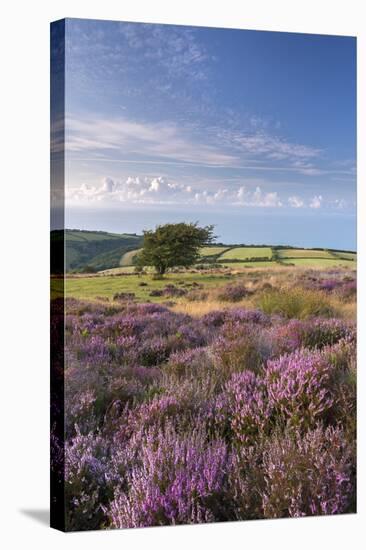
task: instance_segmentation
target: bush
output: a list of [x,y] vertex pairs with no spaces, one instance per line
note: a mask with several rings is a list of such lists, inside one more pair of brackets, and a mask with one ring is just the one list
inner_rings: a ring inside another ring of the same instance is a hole
[[276,437],[266,444],[263,454],[263,472],[265,484],[262,497],[263,514],[265,518],[292,517],[298,517],[310,515],[323,515],[344,513],[354,511],[354,452],[347,441],[341,429],[330,427],[324,429],[320,426],[302,436],[298,434],[294,437],[289,434],[284,437]]
[[237,302],[245,298],[252,293],[242,285],[227,285],[218,291],[217,298],[222,301],[233,302]]
[[178,435],[171,427],[151,437],[147,435],[143,442],[137,462],[127,475],[128,491],[117,490],[108,512],[112,526],[119,528],[210,522],[220,519],[222,498],[220,498],[225,480],[225,469],[227,458],[226,444],[219,440],[207,443],[204,433],[196,429],[189,435]]
[[303,319],[316,316],[325,317],[330,317],[334,315],[334,310],[324,294],[318,291],[314,291],[298,288],[292,288],[292,289],[269,291],[264,292],[258,299],[258,305],[266,314],[279,314],[286,318],[292,318]]
[[304,349],[268,362],[266,366],[264,376],[269,404],[281,423],[300,429],[306,429],[314,427],[317,421],[326,417],[334,402],[334,396],[331,390],[331,383],[332,366],[327,360],[325,355],[318,351],[311,351]]
[[[65,340],[65,446],[66,476],[65,489],[67,526],[70,530],[264,518],[352,512],[355,508],[356,370],[356,330],[353,322],[307,315],[320,291],[328,302],[325,291],[299,289],[300,301],[280,314],[231,306],[197,317],[174,312],[159,304],[124,301],[112,304],[67,300]],[[63,448],[53,435],[52,469],[63,470]],[[303,316],[300,320],[288,317],[291,307]],[[305,313],[305,296],[311,296],[310,307]],[[311,275],[311,284],[318,285],[319,274]],[[59,337],[60,327],[55,323],[55,337]],[[196,284],[188,283],[196,291],[203,292]],[[283,290],[277,303],[284,304]],[[63,315],[63,305],[59,303],[59,316]]]
[[218,397],[216,405],[217,414],[217,418],[221,424],[228,422],[230,432],[234,438],[242,444],[249,445],[254,444],[259,435],[263,435],[268,430],[271,417],[271,407],[269,404],[266,393],[266,389],[262,379],[250,371],[245,371],[240,373],[234,374],[226,385],[222,394]]

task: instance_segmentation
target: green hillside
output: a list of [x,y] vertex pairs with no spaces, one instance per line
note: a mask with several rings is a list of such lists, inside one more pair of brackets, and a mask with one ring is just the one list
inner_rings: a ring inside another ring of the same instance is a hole
[[[65,233],[66,265],[67,272],[94,271],[98,271],[111,268],[118,267],[121,258],[125,253],[140,247],[142,241],[142,237],[134,234],[118,234],[99,231],[70,230],[66,228]],[[54,249],[59,248],[59,257],[62,257],[63,231],[51,231],[51,241]],[[58,272],[63,270],[53,265],[53,271]]]
[[[66,260],[66,271],[70,273],[97,272],[114,269],[122,269],[132,270],[133,258],[142,246],[143,237],[135,234],[120,234],[97,231],[73,230],[68,229],[64,231],[51,231],[52,252],[51,257],[51,267],[52,273],[63,273],[63,265],[58,265],[63,256],[64,237],[65,238]],[[220,264],[226,267],[238,268],[251,267],[267,267],[273,265],[300,265],[310,267],[333,267],[340,266],[356,268],[357,254],[351,251],[320,249],[303,249],[294,247],[262,245],[227,245],[220,243],[201,248],[201,260],[208,264]]]

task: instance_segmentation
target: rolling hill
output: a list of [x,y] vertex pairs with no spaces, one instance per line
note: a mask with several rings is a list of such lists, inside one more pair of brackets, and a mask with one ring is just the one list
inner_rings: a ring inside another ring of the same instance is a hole
[[[66,260],[66,271],[70,273],[97,272],[114,269],[119,270],[132,270],[133,258],[138,250],[142,246],[143,236],[134,234],[119,234],[100,231],[93,231],[66,229],[65,232],[58,230],[51,232],[51,242],[52,246],[51,263],[52,273],[63,273],[63,267],[60,263],[65,236]],[[322,248],[304,249],[286,246],[254,245],[230,245],[218,243],[201,249],[201,262],[232,267],[264,267],[276,264],[289,265],[324,266],[330,267],[340,265],[352,267],[356,265],[357,257],[356,253],[349,251],[321,249]]]
[[[135,234],[118,234],[99,231],[71,230],[65,229],[66,268],[66,272],[94,271],[98,271],[119,266],[121,258],[124,254],[141,246],[142,241],[142,237]],[[62,258],[63,235],[63,231],[51,231],[51,245],[55,253],[52,268],[53,273],[62,272],[62,266],[57,265],[57,256]],[[60,253],[57,255],[58,248]]]

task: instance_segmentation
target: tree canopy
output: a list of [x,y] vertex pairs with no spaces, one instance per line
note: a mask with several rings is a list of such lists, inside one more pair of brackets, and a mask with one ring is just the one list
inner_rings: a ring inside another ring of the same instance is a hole
[[150,265],[155,267],[156,271],[162,276],[168,268],[177,267],[188,267],[194,264],[199,258],[199,249],[203,246],[211,244],[215,237],[213,234],[214,225],[210,225],[203,227],[199,227],[197,223],[182,223],[168,224],[157,226],[155,230],[145,230],[143,233],[143,247],[140,253],[135,256],[135,264],[141,266]]

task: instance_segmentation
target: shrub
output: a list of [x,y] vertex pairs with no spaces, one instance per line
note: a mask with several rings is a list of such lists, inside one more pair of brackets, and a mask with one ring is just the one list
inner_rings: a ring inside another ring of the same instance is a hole
[[98,528],[105,517],[102,505],[107,503],[112,496],[107,480],[109,450],[104,439],[91,433],[85,436],[78,433],[65,447],[65,490],[66,512],[66,530],[82,530]]
[[123,292],[119,292],[121,293],[115,293],[113,297],[113,300],[116,301],[125,301],[134,300],[136,297],[135,293]]
[[276,437],[267,443],[263,455],[263,472],[265,485],[262,496],[263,514],[265,518],[292,517],[297,517],[309,515],[323,515],[344,513],[354,511],[354,451],[348,443],[341,429],[332,427],[324,429],[320,426],[302,436],[298,434],[294,437],[288,433],[285,437]]
[[225,469],[227,458],[227,451],[224,442],[217,440],[210,443],[206,442],[204,433],[196,429],[190,435],[178,435],[171,427],[152,436],[147,435],[143,442],[137,462],[127,476],[128,491],[116,490],[114,499],[111,503],[108,512],[112,526],[119,528],[208,522],[220,519],[221,505],[221,495],[225,481]]
[[277,359],[268,361],[265,370],[264,377],[270,405],[282,422],[296,428],[306,429],[314,426],[319,419],[326,417],[334,402],[334,398],[332,394],[330,385],[332,366],[326,359],[325,355],[318,351],[311,351],[303,349]]
[[335,319],[314,319],[301,321],[297,319],[292,319],[286,323],[281,323],[272,327],[268,334],[268,339],[272,348],[272,352],[274,356],[292,352],[301,347],[321,349],[326,346],[333,345],[342,339],[354,336],[355,332],[354,326],[350,323]]
[[224,287],[219,290],[217,294],[217,298],[222,301],[237,302],[250,295],[252,293],[242,285],[232,285],[232,284]]
[[200,376],[200,373],[209,371],[211,366],[211,362],[207,354],[206,348],[194,348],[192,349],[184,350],[172,353],[164,369],[165,372],[180,377]]
[[265,387],[262,380],[251,371],[245,371],[240,373],[234,374],[225,387],[223,393],[217,398],[216,410],[217,417],[220,423],[228,422],[230,427],[230,432],[240,443],[248,445],[253,444],[259,434],[263,434],[269,427],[271,416],[271,407],[268,401]]
[[220,370],[223,377],[226,378],[234,372],[239,372],[245,370],[250,370],[257,372],[262,362],[262,358],[257,346],[257,344],[252,336],[248,335],[243,335],[235,340],[231,340],[225,337],[220,336],[215,342],[212,348],[212,352],[214,357],[214,364],[216,368]]
[[298,288],[292,288],[292,289],[269,291],[264,292],[260,297],[258,301],[259,306],[266,314],[278,314],[288,318],[292,318],[303,319],[316,316],[325,317],[331,317],[334,313],[333,309],[329,302],[324,294],[318,291],[314,291]]

